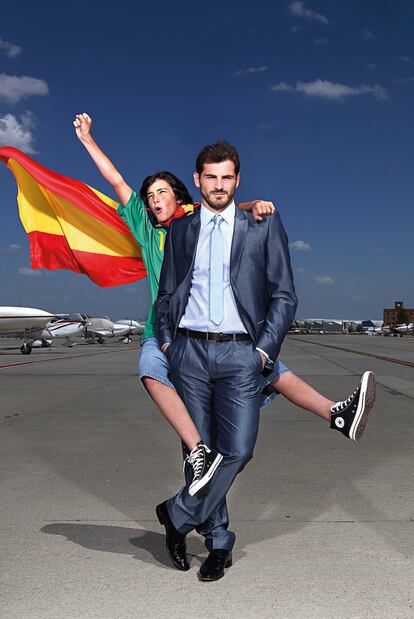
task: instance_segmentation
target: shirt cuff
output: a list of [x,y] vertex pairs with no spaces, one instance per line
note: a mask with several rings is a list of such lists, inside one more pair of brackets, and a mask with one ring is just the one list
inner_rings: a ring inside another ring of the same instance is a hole
[[258,347],[256,347],[256,351],[257,350],[265,356],[267,360],[267,363],[272,364],[273,364],[273,362],[270,358],[269,356],[265,351]]

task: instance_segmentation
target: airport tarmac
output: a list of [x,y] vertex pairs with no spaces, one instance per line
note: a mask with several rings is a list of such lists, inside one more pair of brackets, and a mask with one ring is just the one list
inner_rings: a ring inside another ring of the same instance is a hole
[[182,483],[180,443],[137,383],[135,373],[137,346],[111,342],[102,346],[79,345],[70,349],[55,343],[51,349],[35,349],[29,357],[20,354],[16,340],[0,340],[1,431],[0,436],[0,549],[0,618],[5,619],[36,619],[222,618],[412,619],[414,615],[414,526],[413,457],[414,431],[414,337],[394,338],[359,336],[289,335],[280,356],[290,368],[332,399],[343,399],[353,391],[363,370],[372,369],[377,376],[377,403],[361,445],[351,442],[309,413],[299,410],[280,396],[263,414],[254,458],[237,479],[229,495],[231,525],[237,534],[233,565],[217,583],[200,583],[196,575],[206,551],[199,536],[191,534],[188,541],[192,569],[185,573],[173,570],[165,553],[163,531],[154,514],[154,506],[178,490]]

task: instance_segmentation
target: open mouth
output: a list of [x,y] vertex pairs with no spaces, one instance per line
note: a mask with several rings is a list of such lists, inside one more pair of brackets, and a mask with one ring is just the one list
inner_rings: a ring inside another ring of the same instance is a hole
[[162,208],[160,207],[155,207],[155,213],[158,215],[162,213]]

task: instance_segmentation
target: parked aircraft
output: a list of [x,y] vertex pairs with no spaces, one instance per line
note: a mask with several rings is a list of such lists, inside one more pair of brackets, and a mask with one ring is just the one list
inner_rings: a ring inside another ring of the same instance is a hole
[[413,333],[414,329],[414,326],[412,322],[411,323],[397,326],[394,330],[400,335],[411,333]]
[[85,338],[91,343],[97,342],[103,344],[106,338],[111,338],[116,337],[125,338],[123,341],[128,344],[131,340],[131,335],[140,334],[143,332],[145,325],[137,321],[129,319],[122,319],[115,322],[115,323],[107,316],[99,318],[94,318],[82,313],[82,317],[86,320],[86,327]]
[[65,314],[52,314],[43,310],[33,308],[11,307],[0,307],[0,337],[14,337],[24,340],[20,349],[23,354],[30,354],[33,348],[52,346],[54,338],[65,338],[68,346],[75,346],[74,338],[83,337],[87,342],[104,344],[106,338],[122,337],[125,344],[132,341],[131,336],[143,333],[145,325],[138,321],[127,319],[118,320],[115,324],[108,316],[100,317],[92,317],[86,314],[79,313]]
[[59,318],[51,321],[47,326],[47,330],[53,338],[66,338],[66,344],[69,346],[73,346],[77,343],[73,341],[73,338],[79,338],[84,336],[85,330],[85,322],[79,314],[68,315],[58,315]]
[[140,335],[144,332],[145,324],[138,321],[130,319],[121,319],[117,320],[114,326],[116,328],[120,326],[124,326],[128,328],[127,332],[123,334],[124,336],[123,343],[132,343],[132,335]]
[[0,337],[15,337],[24,340],[20,349],[23,354],[30,354],[32,349],[33,343],[37,340],[46,341],[42,346],[47,346],[51,344],[47,343],[51,336],[49,332],[45,337],[44,331],[50,321],[56,318],[55,315],[40,309],[19,307],[4,306],[0,308]]
[[141,321],[129,319],[119,319],[121,320],[117,320],[115,324],[121,324],[126,325],[130,327],[130,334],[133,335],[141,335],[143,332],[145,328],[145,323],[142,323]]

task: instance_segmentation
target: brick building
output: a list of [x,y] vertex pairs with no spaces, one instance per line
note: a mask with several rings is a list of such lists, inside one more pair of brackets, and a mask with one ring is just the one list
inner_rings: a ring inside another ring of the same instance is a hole
[[398,318],[399,313],[403,310],[410,316],[408,322],[414,322],[414,309],[409,309],[404,307],[404,301],[395,301],[394,309],[384,309],[383,314],[384,326],[396,326],[402,322]]

